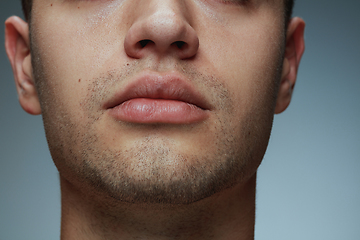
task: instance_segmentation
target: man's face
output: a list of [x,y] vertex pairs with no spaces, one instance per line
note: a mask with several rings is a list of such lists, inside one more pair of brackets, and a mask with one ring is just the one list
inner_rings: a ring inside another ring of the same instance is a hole
[[283,20],[283,1],[241,0],[128,0],[58,1],[34,0],[31,31],[33,69],[41,104],[45,128],[51,153],[62,177],[81,188],[110,196],[121,201],[139,202],[189,203],[199,200],[244,181],[254,174],[265,152],[271,129],[278,83],[280,79],[284,38]]

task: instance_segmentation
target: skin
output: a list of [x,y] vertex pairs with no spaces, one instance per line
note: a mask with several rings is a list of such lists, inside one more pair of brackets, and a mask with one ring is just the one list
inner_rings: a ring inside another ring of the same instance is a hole
[[[304,50],[304,21],[294,17],[284,32],[283,2],[279,0],[238,2],[234,1],[204,0],[162,1],[158,0],[64,1],[34,0],[33,7],[30,38],[28,24],[15,16],[6,20],[6,50],[13,68],[20,104],[29,114],[42,114],[50,151],[60,174],[62,197],[62,220],[61,239],[253,239],[254,226],[256,171],[266,151],[274,114],[284,111],[290,102],[300,60]],[[153,73],[162,76],[174,74],[190,84],[210,104],[205,121],[188,124],[143,124],[118,121],[102,107],[104,102],[144,73]],[[151,40],[144,46],[140,45],[141,40]],[[177,42],[186,43],[180,48]]]

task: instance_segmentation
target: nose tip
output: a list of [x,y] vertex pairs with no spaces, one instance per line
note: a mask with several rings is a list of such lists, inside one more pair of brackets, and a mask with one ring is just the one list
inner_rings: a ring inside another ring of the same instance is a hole
[[124,44],[125,50],[128,56],[138,59],[150,54],[164,55],[169,54],[169,55],[174,54],[181,59],[185,59],[193,57],[197,53],[199,46],[199,40],[196,32],[181,14],[178,14],[171,11],[163,11],[157,12],[145,18],[135,21],[127,33]]

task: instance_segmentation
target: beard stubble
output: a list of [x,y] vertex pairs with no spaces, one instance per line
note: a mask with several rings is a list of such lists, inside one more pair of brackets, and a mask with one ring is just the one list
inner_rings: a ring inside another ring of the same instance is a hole
[[[45,129],[51,154],[61,176],[81,189],[109,197],[121,202],[136,203],[189,204],[206,198],[246,180],[254,174],[265,152],[271,130],[273,109],[263,109],[241,119],[234,119],[235,108],[227,87],[216,77],[200,73],[188,66],[177,66],[177,70],[184,74],[196,86],[204,91],[218,111],[213,114],[212,124],[203,123],[202,129],[208,128],[210,133],[207,143],[203,145],[205,149],[189,152],[182,151],[176,141],[172,138],[157,134],[148,134],[134,142],[131,147],[125,148],[121,146],[117,148],[110,148],[103,140],[106,134],[100,131],[99,125],[105,118],[104,111],[99,108],[106,95],[111,93],[114,88],[143,68],[143,65],[127,65],[121,70],[114,70],[93,79],[88,86],[87,94],[81,101],[81,111],[85,113],[81,122],[74,116],[75,112],[69,111],[62,95],[61,84],[56,84],[56,81],[47,81],[48,76],[43,76],[44,71],[35,73],[38,82],[37,86],[42,104],[43,117]],[[268,91],[269,95],[266,100],[273,100],[272,91]],[[128,129],[133,124],[119,123]],[[254,127],[254,122],[261,124]],[[35,63],[38,69],[43,68]],[[154,129],[162,127],[154,125]]]

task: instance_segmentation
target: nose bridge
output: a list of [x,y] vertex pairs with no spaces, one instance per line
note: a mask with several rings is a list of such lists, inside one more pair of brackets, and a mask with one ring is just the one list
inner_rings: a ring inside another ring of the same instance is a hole
[[180,58],[186,58],[190,57],[196,53],[199,44],[197,35],[195,31],[191,26],[188,20],[188,13],[184,4],[184,1],[174,0],[143,0],[148,1],[146,7],[142,7],[142,11],[136,19],[130,28],[125,39],[125,50],[129,56],[139,58],[150,52],[155,52],[159,54],[164,54],[169,52],[176,52]]

